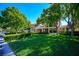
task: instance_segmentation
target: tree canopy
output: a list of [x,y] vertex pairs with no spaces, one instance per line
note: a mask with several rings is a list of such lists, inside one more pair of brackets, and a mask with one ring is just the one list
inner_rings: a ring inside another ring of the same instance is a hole
[[37,19],[37,23],[39,23],[40,20],[40,23],[42,18],[44,20],[43,23],[47,23],[49,26],[53,26],[53,24],[59,20],[61,15],[60,10],[60,4],[50,4],[52,5],[48,8],[43,10],[43,12],[40,17],[41,18]]
[[[54,24],[54,26],[58,24],[57,22],[61,23],[60,22],[60,20],[65,20],[67,23],[69,27],[69,30],[70,28],[72,35],[73,33],[73,32],[79,22],[79,4],[75,3],[77,4],[69,3],[65,3],[67,4],[61,3],[62,4],[57,3],[53,3],[55,4],[51,4],[47,9],[44,9],[41,15],[37,20],[37,24],[43,22],[44,24],[48,24],[49,26],[53,26]],[[74,29],[74,27],[75,27],[75,28]]]
[[6,8],[6,9],[1,11],[0,22],[0,27],[4,29],[7,29],[8,27],[12,30],[17,31],[23,30],[24,28],[28,28],[30,23],[30,21],[28,21],[24,14],[19,11],[16,7],[10,7]]

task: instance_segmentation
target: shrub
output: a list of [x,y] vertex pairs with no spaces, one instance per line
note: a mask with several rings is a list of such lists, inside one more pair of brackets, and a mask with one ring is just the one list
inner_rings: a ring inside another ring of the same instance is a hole
[[37,32],[39,33],[36,32],[31,34],[48,34],[48,32]]
[[19,34],[10,34],[4,35],[4,37],[5,41],[9,41],[17,39],[20,39],[25,37],[31,35],[31,33],[21,33]]

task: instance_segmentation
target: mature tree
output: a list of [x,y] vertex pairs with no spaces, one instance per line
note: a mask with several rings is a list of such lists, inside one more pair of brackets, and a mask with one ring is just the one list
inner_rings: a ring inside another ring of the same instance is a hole
[[71,37],[73,35],[74,27],[74,26],[76,23],[76,22],[79,18],[79,10],[78,12],[79,8],[79,4],[62,4],[63,7],[62,12],[63,10],[62,17],[63,15],[66,22],[67,22],[71,32]]
[[[57,31],[58,30],[58,26],[57,25],[59,24],[57,24],[59,21],[61,17],[60,6],[60,4],[51,4],[49,8],[43,10],[43,12],[40,17],[37,21],[39,22],[43,21],[42,22],[48,26],[56,26]],[[41,19],[41,20],[40,21],[40,19]]]
[[50,22],[52,25],[53,23],[55,27],[56,25],[57,32],[60,25],[61,15],[61,10],[60,6],[61,8],[60,4],[55,3],[57,4],[52,4],[49,8],[50,15],[49,13],[50,17]]
[[20,12],[17,8],[13,7],[10,7],[6,8],[6,9],[1,11],[0,21],[1,23],[0,25],[3,29],[7,29],[9,26],[11,29],[12,30],[16,31],[16,32],[25,28],[25,27],[29,27],[28,23],[29,24],[30,23],[25,16],[25,15]]
[[[67,23],[71,32],[71,36],[72,36],[74,32],[73,33],[74,29],[74,27],[75,29],[77,25],[78,27],[79,21],[79,4],[74,4],[70,3],[64,4],[59,4],[55,3],[57,4],[51,4],[49,8],[43,10],[43,13],[41,14],[41,18],[40,16],[38,23],[39,22],[43,21],[41,22],[48,24],[48,26],[51,26],[57,24],[55,25],[59,25],[57,23],[59,22],[60,24],[60,20],[65,20]],[[59,26],[56,26],[57,30]],[[41,20],[40,21],[40,19],[41,19]],[[42,21],[42,19],[43,19],[43,20]],[[44,19],[45,19],[45,20],[44,21]]]

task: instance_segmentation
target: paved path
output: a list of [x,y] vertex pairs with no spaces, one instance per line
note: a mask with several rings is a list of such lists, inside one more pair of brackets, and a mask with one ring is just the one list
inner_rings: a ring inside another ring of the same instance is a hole
[[5,42],[3,37],[0,36],[0,56],[16,56],[9,46],[7,42]]

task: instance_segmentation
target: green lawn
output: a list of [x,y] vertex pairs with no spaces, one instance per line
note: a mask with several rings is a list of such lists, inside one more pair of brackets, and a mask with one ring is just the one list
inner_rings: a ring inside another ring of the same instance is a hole
[[62,56],[66,55],[64,56],[75,55],[79,55],[79,42],[77,41],[79,38],[79,37],[75,37],[71,38],[70,36],[60,35],[55,35],[49,34],[51,35],[47,34],[33,34],[33,35],[28,37],[19,39],[14,41],[9,42],[9,44],[12,49],[15,53],[16,55],[21,56],[52,56],[53,55],[55,56],[64,55]]

